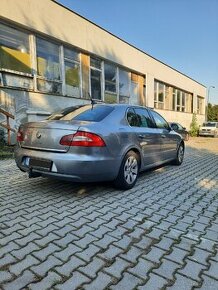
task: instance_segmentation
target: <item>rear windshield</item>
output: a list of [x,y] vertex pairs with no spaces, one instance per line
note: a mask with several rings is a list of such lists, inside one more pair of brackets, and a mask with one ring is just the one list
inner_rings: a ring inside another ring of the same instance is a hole
[[102,105],[94,105],[93,107],[89,105],[87,106],[77,106],[69,108],[53,114],[47,119],[50,120],[65,120],[69,121],[73,120],[88,121],[97,122],[101,121],[106,117],[112,112],[114,108],[110,106]]
[[203,123],[203,126],[206,127],[216,127],[216,123],[206,122],[208,123]]

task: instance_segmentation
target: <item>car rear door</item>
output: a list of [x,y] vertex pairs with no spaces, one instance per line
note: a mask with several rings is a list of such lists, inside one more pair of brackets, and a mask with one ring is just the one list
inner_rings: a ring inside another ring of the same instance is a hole
[[158,131],[160,135],[161,143],[161,156],[163,160],[168,160],[174,158],[176,153],[178,140],[175,134],[172,134],[171,130],[168,124],[164,118],[159,114],[156,112],[152,110],[150,110],[150,114],[151,114],[154,120]]

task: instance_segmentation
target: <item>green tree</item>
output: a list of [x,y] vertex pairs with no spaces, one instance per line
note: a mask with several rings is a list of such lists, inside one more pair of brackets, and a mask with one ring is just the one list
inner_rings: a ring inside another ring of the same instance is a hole
[[210,121],[218,121],[218,105],[213,105],[209,103],[208,105],[207,116],[207,120]]
[[192,117],[192,121],[190,125],[190,136],[194,136],[193,137],[198,135],[199,126],[197,121],[197,117],[195,113],[194,113]]

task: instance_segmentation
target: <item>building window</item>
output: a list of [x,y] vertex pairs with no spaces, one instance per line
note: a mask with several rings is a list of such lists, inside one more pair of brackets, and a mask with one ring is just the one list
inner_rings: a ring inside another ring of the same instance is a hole
[[182,91],[178,89],[174,90],[176,91],[175,96],[176,111],[185,112],[185,92]]
[[32,73],[30,57],[29,38],[28,34],[0,23],[0,69],[5,70],[9,70],[9,71],[27,74],[31,74]]
[[129,72],[119,68],[119,103],[129,103],[130,91],[130,76]]
[[59,46],[53,43],[43,39],[37,37],[36,42],[37,65],[37,87],[39,91],[55,93],[61,93],[62,86],[61,79],[60,71],[59,50]]
[[158,109],[164,109],[164,105],[165,91],[165,85],[163,83],[156,81],[154,81],[154,107]]
[[91,57],[90,60],[90,75],[91,91],[91,95],[93,99],[101,100],[102,98],[102,61],[99,59]]
[[65,48],[64,49],[64,62],[65,82],[65,91],[66,95],[78,97],[80,97],[80,56],[78,52],[71,49]]
[[116,82],[117,78],[117,70],[116,66],[111,64],[105,63],[104,65],[105,83],[105,91],[115,93],[117,92]]
[[203,98],[199,96],[197,96],[197,114],[203,114],[204,113],[203,110]]

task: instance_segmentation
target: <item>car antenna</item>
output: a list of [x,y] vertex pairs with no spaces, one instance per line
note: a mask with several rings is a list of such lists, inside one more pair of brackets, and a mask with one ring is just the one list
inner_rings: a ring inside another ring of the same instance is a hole
[[92,109],[92,111],[95,103],[96,105],[96,103],[92,97],[91,96],[89,92],[88,94],[91,101]]

